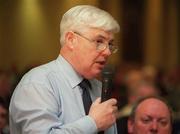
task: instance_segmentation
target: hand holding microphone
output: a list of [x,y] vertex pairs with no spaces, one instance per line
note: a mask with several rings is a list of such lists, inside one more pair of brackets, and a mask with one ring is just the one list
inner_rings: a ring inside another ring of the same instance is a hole
[[113,99],[109,99],[106,101],[101,103],[101,99],[99,98],[92,103],[92,104],[88,115],[93,118],[96,123],[96,125],[98,129],[98,131],[103,131],[105,130],[111,126],[116,122],[117,108],[116,103],[117,105],[117,100],[112,98]]
[[111,98],[112,80],[113,75],[112,70],[108,67],[106,67],[102,72],[102,88],[101,99],[99,98],[92,103],[89,113],[89,117],[90,116],[95,120],[97,127],[99,131],[103,131],[110,127],[111,126],[116,122],[117,112],[118,108],[117,107],[117,100],[113,98]]

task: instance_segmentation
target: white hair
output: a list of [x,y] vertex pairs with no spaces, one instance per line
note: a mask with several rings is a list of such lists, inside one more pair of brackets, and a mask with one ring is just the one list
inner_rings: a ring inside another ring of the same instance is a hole
[[86,27],[93,28],[98,28],[103,30],[108,31],[115,33],[119,32],[120,27],[116,20],[107,12],[103,10],[93,6],[87,5],[78,5],[80,6],[76,6],[68,10],[62,17],[62,19],[60,25],[60,36],[61,34],[60,41],[62,46],[64,43],[65,38],[65,34],[69,31],[79,31],[86,28]]

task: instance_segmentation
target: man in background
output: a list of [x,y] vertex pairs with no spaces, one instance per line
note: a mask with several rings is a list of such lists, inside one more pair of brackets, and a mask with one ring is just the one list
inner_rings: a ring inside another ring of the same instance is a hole
[[134,106],[128,121],[128,130],[129,134],[171,134],[172,132],[172,115],[171,110],[168,106],[165,101],[159,98],[155,97],[147,97],[138,101],[136,105],[134,105]]

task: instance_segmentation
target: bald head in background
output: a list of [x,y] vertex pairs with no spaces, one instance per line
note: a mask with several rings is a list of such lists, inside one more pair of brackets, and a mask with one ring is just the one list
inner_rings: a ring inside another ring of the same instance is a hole
[[128,121],[128,130],[129,134],[171,134],[172,130],[172,118],[171,111],[167,104],[162,99],[155,97],[147,97],[145,98],[140,100],[134,107]]

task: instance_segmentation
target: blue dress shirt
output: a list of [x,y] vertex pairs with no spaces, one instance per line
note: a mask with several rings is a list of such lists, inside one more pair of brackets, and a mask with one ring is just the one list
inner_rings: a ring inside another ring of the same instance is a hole
[[[33,69],[23,76],[20,82],[17,86],[12,96],[9,110],[10,118],[10,128],[11,134],[97,134],[97,128],[94,120],[89,116],[85,114],[82,99],[81,90],[78,85],[83,79],[61,55],[57,59],[51,62]],[[92,88],[90,94],[93,101],[100,96],[102,86],[100,81],[95,79],[90,81]],[[116,125],[114,124],[113,126],[106,130],[105,134],[117,134]]]

